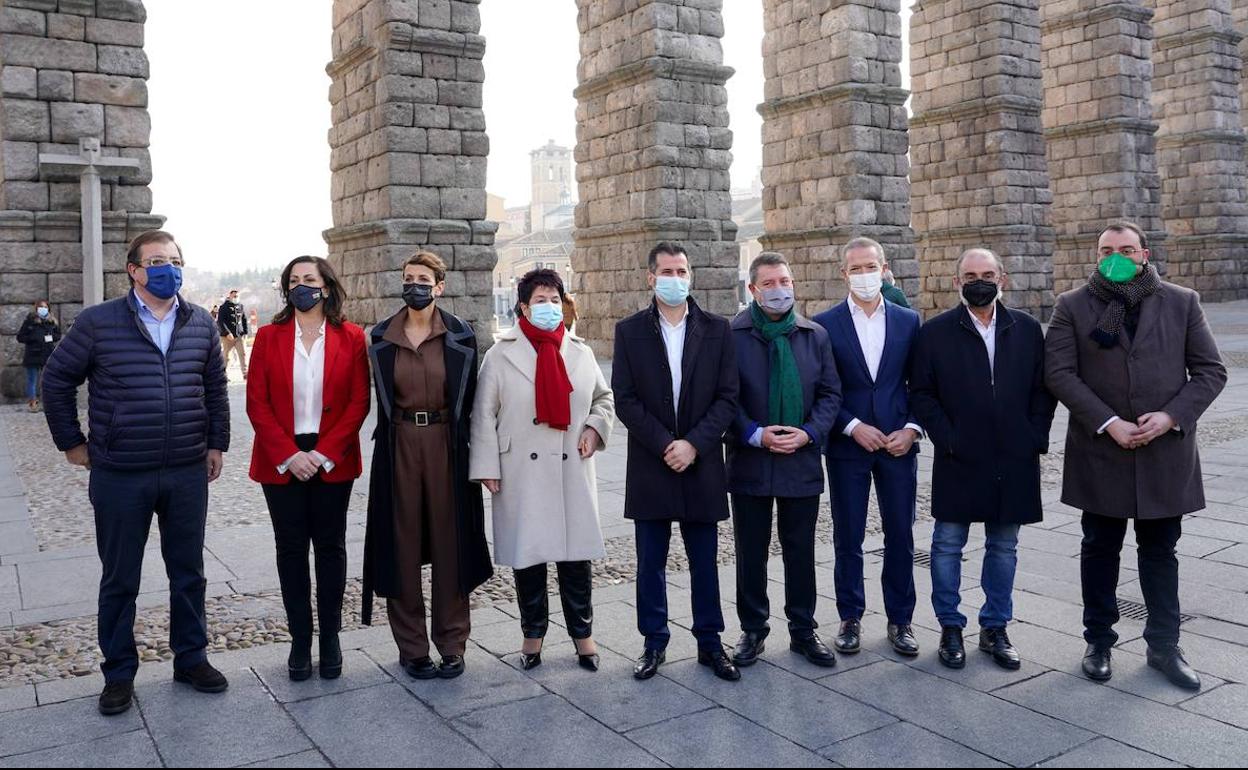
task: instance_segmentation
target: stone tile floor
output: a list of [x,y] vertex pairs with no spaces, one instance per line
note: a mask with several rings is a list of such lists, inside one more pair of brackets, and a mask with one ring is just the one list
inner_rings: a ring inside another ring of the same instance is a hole
[[[1006,673],[975,652],[964,671],[946,671],[933,657],[939,630],[926,600],[931,578],[916,569],[920,600],[916,623],[924,654],[913,661],[894,656],[885,641],[883,616],[867,616],[865,651],[825,671],[788,652],[782,619],[776,618],[768,653],[735,684],[721,683],[693,660],[687,574],[670,576],[674,639],[662,675],[647,684],[630,679],[631,658],[639,652],[630,582],[598,589],[596,633],[603,652],[603,671],[593,675],[576,667],[571,644],[553,627],[542,667],[527,673],[518,669],[519,631],[515,604],[505,601],[476,611],[468,674],[454,682],[415,682],[402,675],[386,627],[347,632],[347,664],[342,680],[293,684],[284,677],[284,643],[216,655],[213,661],[231,676],[231,691],[221,696],[198,695],[171,681],[169,663],[145,664],[140,673],[136,710],[109,720],[95,713],[98,675],[0,687],[0,766],[196,765],[323,766],[333,765],[916,766],[1242,766],[1248,755],[1248,302],[1208,308],[1232,372],[1231,385],[1201,425],[1209,509],[1186,520],[1181,559],[1185,650],[1206,681],[1202,693],[1177,692],[1144,665],[1141,621],[1123,620],[1114,681],[1098,686],[1081,676],[1078,513],[1060,504],[1054,457],[1046,474],[1046,521],[1022,534],[1013,637],[1025,659],[1022,671]],[[17,475],[12,446],[0,440],[0,635],[23,624],[77,618],[90,614],[96,570],[91,544],[41,550],[27,497],[36,498],[67,470],[51,469],[46,482]],[[210,535],[209,579],[223,594],[249,596],[274,588],[270,535],[244,503],[235,504]],[[622,449],[618,440],[602,463],[604,527],[609,538],[628,535],[621,511]],[[829,633],[835,626],[831,547],[818,548],[819,619]],[[982,598],[977,582],[982,541],[972,540],[965,564],[964,599],[971,617]],[[1130,539],[1123,563],[1121,598],[1141,600]],[[729,642],[735,635],[733,567],[721,568]],[[868,557],[868,604],[880,607],[879,556]],[[771,564],[773,615],[783,615],[782,570],[777,559]],[[160,569],[153,563],[146,605],[161,602]],[[924,549],[932,525],[919,521],[915,541]],[[1059,454],[1065,417],[1059,416],[1053,448]],[[238,420],[238,449],[248,442],[248,428]],[[251,494],[237,481],[233,501]]]

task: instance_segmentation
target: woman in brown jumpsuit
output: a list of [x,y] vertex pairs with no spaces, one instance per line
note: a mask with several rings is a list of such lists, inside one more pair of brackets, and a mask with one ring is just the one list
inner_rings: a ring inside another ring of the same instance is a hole
[[[387,612],[403,669],[416,679],[453,678],[462,674],[470,627],[469,593],[493,574],[485,538],[481,486],[467,481],[469,426],[478,366],[475,334],[466,322],[435,307],[444,287],[446,266],[438,256],[423,251],[409,259],[403,271],[405,309],[373,329],[370,351],[380,406],[372,472],[364,574],[364,623],[370,622],[373,594],[387,598]],[[421,577],[423,564],[432,564],[431,606],[427,612]],[[430,641],[443,659],[436,666],[430,656]],[[432,634],[426,627],[428,615],[432,615]]]

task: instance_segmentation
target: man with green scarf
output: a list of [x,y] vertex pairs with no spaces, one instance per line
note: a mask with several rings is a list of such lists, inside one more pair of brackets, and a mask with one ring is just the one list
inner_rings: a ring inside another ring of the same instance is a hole
[[765,252],[751,263],[749,289],[754,301],[731,322],[740,381],[739,414],[728,435],[728,474],[734,521],[737,577],[737,609],[743,633],[733,655],[737,666],[751,666],[763,652],[769,631],[768,560],[774,512],[781,542],[785,572],[785,607],[792,650],[822,668],[835,666],[835,656],[816,634],[815,530],[823,484],[821,452],[841,406],[840,382],[826,329],[796,313],[792,272],[780,254]]
[[1227,373],[1196,292],[1161,280],[1152,263],[1146,233],[1135,224],[1124,222],[1107,227],[1098,239],[1097,266],[1086,284],[1059,297],[1046,340],[1046,384],[1071,413],[1066,444],[1062,502],[1083,512],[1081,562],[1086,650],[1082,670],[1092,680],[1105,681],[1112,677],[1111,650],[1119,638],[1113,629],[1119,618],[1117,596],[1120,556],[1128,521],[1134,521],[1138,551],[1139,589],[1149,609],[1144,635],[1148,646],[1147,663],[1183,689],[1198,690],[1201,681],[1180,650],[1179,580],[1176,547],[1182,533],[1182,516],[1206,507],[1197,444],[1197,422],[1227,384]]

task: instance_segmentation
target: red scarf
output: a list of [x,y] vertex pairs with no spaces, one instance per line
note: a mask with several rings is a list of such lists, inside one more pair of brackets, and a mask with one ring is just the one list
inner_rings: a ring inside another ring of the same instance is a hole
[[537,366],[535,378],[536,406],[537,422],[548,424],[551,428],[567,431],[571,423],[571,413],[570,396],[574,388],[567,373],[565,362],[560,353],[566,330],[562,323],[553,331],[547,332],[535,326],[522,315],[519,320],[521,330],[537,352]]

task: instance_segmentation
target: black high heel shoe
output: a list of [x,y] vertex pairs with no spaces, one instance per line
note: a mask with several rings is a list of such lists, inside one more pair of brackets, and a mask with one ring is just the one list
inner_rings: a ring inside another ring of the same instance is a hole
[[537,652],[532,654],[521,652],[520,657],[522,670],[527,671],[534,669],[542,665],[541,648]]
[[574,645],[576,648],[576,654],[578,661],[578,665],[582,668],[588,671],[595,672],[599,671],[600,665],[600,656],[597,654],[582,654],[579,647],[574,639]]

